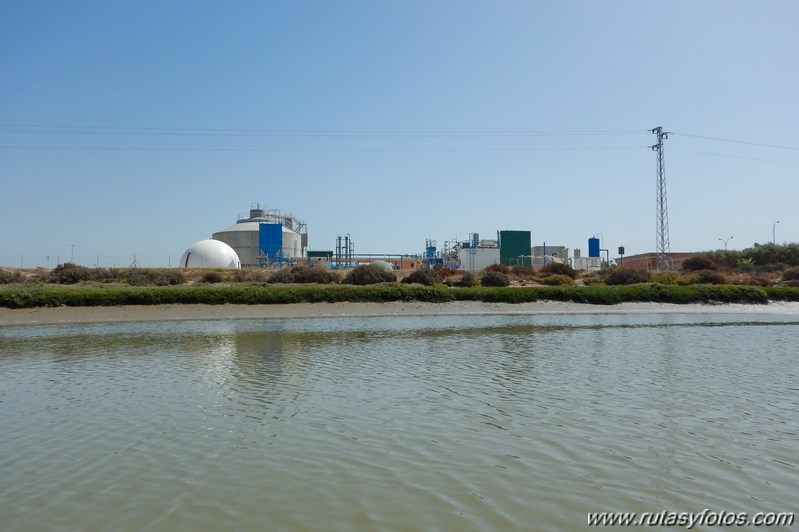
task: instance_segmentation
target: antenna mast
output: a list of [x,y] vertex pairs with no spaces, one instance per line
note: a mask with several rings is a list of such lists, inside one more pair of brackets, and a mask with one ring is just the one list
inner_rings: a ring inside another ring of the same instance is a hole
[[669,132],[664,132],[662,126],[649,130],[657,136],[657,143],[649,148],[657,152],[657,161],[658,165],[657,178],[656,229],[657,234],[656,239],[657,268],[660,272],[671,268],[668,220],[665,175],[663,148],[663,140],[668,138]]

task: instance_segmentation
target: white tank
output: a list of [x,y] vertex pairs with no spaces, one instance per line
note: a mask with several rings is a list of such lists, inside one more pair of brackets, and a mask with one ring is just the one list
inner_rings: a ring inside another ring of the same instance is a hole
[[386,261],[382,260],[375,260],[370,263],[370,267],[376,268],[382,271],[387,271],[389,272],[395,270],[392,264]]
[[[225,242],[235,250],[245,267],[254,267],[259,265],[259,256],[261,255],[259,247],[259,230],[261,222],[244,220],[212,234],[213,239]],[[293,259],[302,257],[302,236],[294,231],[287,228],[284,223],[282,230],[282,259]]]
[[179,267],[184,268],[214,268],[237,269],[241,267],[240,259],[234,249],[227,244],[218,240],[210,239],[206,239],[193,244],[190,248],[185,251],[180,260]]

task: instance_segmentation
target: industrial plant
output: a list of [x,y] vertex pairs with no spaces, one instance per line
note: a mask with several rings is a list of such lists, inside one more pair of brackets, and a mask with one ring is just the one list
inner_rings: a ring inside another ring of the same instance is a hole
[[451,242],[447,241],[441,251],[437,250],[435,241],[428,239],[424,259],[430,265],[438,264],[455,269],[470,271],[478,271],[494,264],[502,264],[508,266],[517,266],[540,267],[550,263],[565,263],[577,269],[596,270],[600,269],[603,263],[600,254],[600,240],[596,235],[588,239],[589,257],[581,257],[581,249],[574,249],[573,257],[566,246],[531,246],[531,231],[507,230],[497,231],[497,239],[481,239],[479,233],[471,233],[468,240]]
[[439,251],[435,240],[427,239],[424,253],[416,255],[402,254],[357,254],[350,234],[337,237],[334,250],[308,250],[307,224],[292,214],[285,214],[276,209],[266,209],[263,203],[252,203],[247,215],[239,214],[236,223],[212,234],[212,238],[198,242],[185,251],[179,263],[179,267],[236,268],[261,268],[276,269],[301,265],[321,265],[336,269],[350,269],[362,264],[380,262],[397,269],[441,266],[468,271],[479,271],[493,264],[512,266],[540,267],[549,263],[569,264],[576,269],[597,270],[602,266],[601,249],[599,238],[595,235],[588,239],[588,257],[582,257],[579,249],[573,249],[573,257],[566,246],[532,246],[531,230],[497,230],[496,239],[481,239],[479,233],[470,233],[467,240],[446,241]]

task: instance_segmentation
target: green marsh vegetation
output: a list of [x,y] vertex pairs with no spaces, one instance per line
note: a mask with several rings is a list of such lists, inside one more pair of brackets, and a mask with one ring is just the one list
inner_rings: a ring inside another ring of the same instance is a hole
[[422,301],[427,302],[474,301],[505,303],[520,303],[542,301],[560,301],[608,305],[626,302],[699,303],[741,303],[764,304],[770,300],[799,301],[799,287],[764,287],[733,285],[667,285],[649,284],[627,285],[496,287],[477,286],[454,288],[441,284],[433,286],[397,283],[381,283],[370,285],[346,285],[340,284],[318,285],[246,285],[205,284],[170,286],[77,285],[46,285],[30,286],[13,284],[0,287],[0,307],[21,308],[67,306],[102,306],[180,304],[283,304],[292,303]]

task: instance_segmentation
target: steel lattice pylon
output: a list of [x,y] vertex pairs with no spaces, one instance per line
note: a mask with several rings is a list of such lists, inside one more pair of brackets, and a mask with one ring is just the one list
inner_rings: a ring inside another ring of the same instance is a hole
[[663,131],[663,127],[656,127],[650,131],[657,135],[657,144],[649,147],[657,153],[657,189],[656,212],[656,239],[657,269],[660,271],[671,269],[670,247],[669,236],[667,204],[663,146],[663,140],[668,138],[669,133]]

